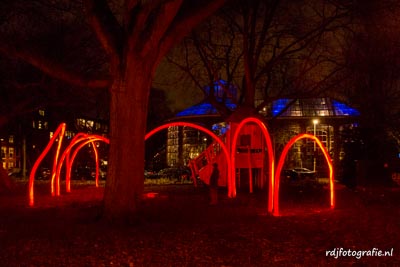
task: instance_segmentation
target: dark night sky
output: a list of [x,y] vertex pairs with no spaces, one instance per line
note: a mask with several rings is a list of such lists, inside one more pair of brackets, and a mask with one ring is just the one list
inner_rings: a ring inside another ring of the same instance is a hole
[[167,63],[165,59],[160,65],[157,70],[155,78],[153,82],[153,87],[161,89],[165,91],[167,96],[167,104],[170,108],[173,113],[176,113],[201,101],[204,97],[202,92],[193,82],[188,76],[184,76],[174,65]]

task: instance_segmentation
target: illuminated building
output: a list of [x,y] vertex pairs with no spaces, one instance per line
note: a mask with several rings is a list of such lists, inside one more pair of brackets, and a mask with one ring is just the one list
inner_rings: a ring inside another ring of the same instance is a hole
[[[187,127],[172,126],[168,128],[167,145],[167,165],[173,167],[187,165],[190,159],[192,159],[200,155],[212,141],[208,137],[208,136],[198,130]],[[224,134],[229,126],[225,123],[221,121],[221,117],[218,113],[217,110],[207,99],[210,93],[210,86],[205,87],[206,99],[201,102],[178,113],[168,122],[177,121],[187,121],[199,124],[213,131],[217,134],[220,135]],[[214,92],[215,100],[225,105],[228,109],[233,110],[236,108],[236,104],[233,103],[233,99],[236,99],[236,88],[228,85],[225,81],[221,80],[214,83]]]
[[[340,157],[343,153],[341,132],[344,128],[356,126],[359,114],[357,110],[341,102],[325,97],[317,98],[291,99],[277,99],[259,113],[264,116],[273,141],[273,148],[276,158],[280,155],[285,144],[292,138],[301,133],[307,133],[317,136],[335,162],[339,162]],[[261,131],[257,125],[250,124],[243,128],[237,140],[236,173],[238,188],[243,187],[247,188],[253,185],[263,188],[265,184],[266,157],[264,153],[266,149]],[[182,127],[174,126],[168,128],[167,145],[167,166],[183,166],[195,159],[198,163],[200,169],[208,165],[201,163],[212,150],[212,141],[203,133],[189,127]],[[235,129],[235,124],[226,124],[207,98],[203,101],[178,113],[171,121],[186,121],[199,124],[213,131],[227,142],[231,138],[229,129]],[[329,172],[322,151],[312,139],[307,138],[297,141],[289,152],[283,168],[303,167],[316,170],[319,175],[327,177]],[[227,83],[219,81],[214,84],[214,93],[216,100],[223,104],[232,111],[236,109],[234,101],[236,97],[236,90],[233,86],[229,86],[229,93],[225,94]],[[222,82],[226,88],[219,86]],[[250,175],[254,179],[247,179]]]
[[1,144],[1,155],[2,167],[6,170],[7,170],[11,172],[18,172],[21,167],[21,162],[20,160],[21,156],[21,152],[19,148],[15,143],[14,139],[15,139],[14,135],[5,135],[5,138],[0,138]]
[[[325,97],[319,98],[289,99],[281,99],[274,101],[263,111],[270,127],[274,142],[275,149],[275,153],[279,154],[282,150],[283,146],[295,135],[301,133],[306,133],[315,135],[327,149],[329,153],[335,162],[339,162],[344,152],[343,147],[344,142],[342,133],[345,129],[356,127],[359,114],[357,110],[341,102]],[[321,150],[315,147],[315,143],[311,140],[305,140],[296,144],[289,154],[285,168],[304,167],[313,170],[316,164],[316,172],[327,172],[327,170],[318,168],[323,164],[318,164],[324,159]]]

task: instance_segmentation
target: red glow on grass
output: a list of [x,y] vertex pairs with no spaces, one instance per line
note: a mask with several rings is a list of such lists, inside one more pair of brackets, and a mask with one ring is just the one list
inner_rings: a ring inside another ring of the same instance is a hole
[[318,145],[321,149],[324,155],[329,168],[330,194],[330,205],[332,209],[334,206],[334,181],[332,161],[327,150],[321,142],[316,136],[309,134],[299,134],[291,139],[285,146],[279,159],[276,172],[275,181],[274,199],[274,203],[273,216],[279,216],[279,196],[280,176],[285,159],[287,154],[294,143],[302,139],[307,138],[314,140]]
[[154,192],[149,192],[144,194],[144,198],[152,199],[157,197],[158,195],[158,193]]
[[145,135],[145,140],[146,140],[153,135],[158,132],[169,127],[174,126],[184,126],[194,128],[203,132],[207,134],[213,138],[215,140],[216,140],[221,147],[225,155],[227,161],[228,167],[228,176],[227,180],[228,188],[228,196],[233,198],[235,194],[231,193],[236,191],[233,184],[231,184],[231,181],[234,180],[231,176],[234,174],[231,170],[232,163],[229,154],[228,150],[226,146],[222,140],[211,131],[206,128],[203,127],[192,123],[186,122],[172,122],[160,126],[152,130]]
[[[234,133],[232,141],[231,159],[232,165],[231,164],[232,174],[236,172],[235,160],[237,141],[240,131],[245,124],[251,123],[255,123],[259,126],[263,133],[267,145],[269,165],[269,179],[268,202],[268,212],[272,212],[273,208],[274,178],[274,156],[271,138],[267,129],[264,123],[260,119],[253,117],[248,117],[240,122]],[[232,176],[232,180],[231,182],[233,186],[231,187],[235,188],[234,197],[236,194],[236,183],[235,178],[236,177]]]

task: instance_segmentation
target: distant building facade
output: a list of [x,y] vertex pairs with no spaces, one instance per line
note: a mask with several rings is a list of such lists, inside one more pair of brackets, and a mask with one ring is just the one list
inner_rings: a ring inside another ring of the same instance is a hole
[[[50,111],[43,109],[39,109],[21,120],[17,120],[11,123],[7,130],[0,133],[1,151],[1,158],[3,168],[10,172],[18,174],[22,176],[26,176],[33,164],[40,155],[54,133],[60,122],[56,121],[49,115]],[[108,121],[96,119],[87,118],[79,116],[79,117],[67,120],[67,128],[65,132],[65,140],[70,140],[79,132],[98,134],[104,136],[108,136]],[[50,168],[52,164],[51,157],[45,157],[43,164]],[[102,147],[103,145],[98,145]]]
[[[197,123],[213,131],[217,134],[220,135],[225,133],[228,126],[222,122],[217,110],[207,99],[210,93],[213,93],[216,101],[222,103],[228,108],[232,110],[236,109],[236,105],[233,100],[236,99],[237,95],[236,88],[225,81],[221,80],[214,83],[214,87],[212,91],[210,86],[205,87],[204,90],[206,95],[205,100],[176,114],[176,116],[168,121],[185,121]],[[167,139],[167,165],[171,167],[187,165],[190,160],[196,157],[208,147],[213,142],[207,134],[190,127],[184,127],[172,126],[168,128]]]
[[[334,161],[338,164],[343,154],[343,143],[342,132],[349,128],[357,127],[359,112],[355,109],[343,103],[327,97],[320,97],[316,98],[294,99],[278,99],[267,106],[260,112],[265,118],[273,143],[275,155],[279,155],[284,147],[291,138],[300,133],[309,133],[318,137],[327,149]],[[198,130],[187,127],[172,126],[168,128],[167,145],[167,165],[171,167],[184,166],[201,155],[212,143],[210,137]],[[255,178],[255,183],[264,184],[263,177],[265,158],[260,156],[265,149],[264,140],[260,131],[257,126],[250,125],[239,134],[238,145],[238,159],[243,152],[243,158],[237,161],[239,175],[245,176],[249,171],[245,170],[248,162],[253,168],[252,174]],[[178,113],[169,121],[187,121],[199,124],[213,131],[220,136],[226,133],[232,126],[222,121],[216,109],[208,102],[207,97],[202,102]],[[323,174],[327,169],[322,153],[313,140],[304,139],[296,143],[288,155],[284,168],[305,167]],[[228,109],[235,110],[236,89],[232,86],[228,86],[223,80],[214,84],[214,93],[217,101],[225,104]],[[252,160],[247,160],[247,153],[251,153]]]

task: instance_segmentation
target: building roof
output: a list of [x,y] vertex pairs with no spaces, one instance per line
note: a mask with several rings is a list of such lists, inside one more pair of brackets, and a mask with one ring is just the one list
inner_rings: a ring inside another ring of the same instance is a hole
[[[200,103],[190,107],[176,114],[176,117],[183,117],[202,116],[207,116],[218,115],[218,111],[217,110],[211,103],[207,101],[204,101]],[[235,110],[237,106],[232,101],[228,99],[225,101],[225,105],[231,110]]]
[[[284,118],[293,117],[319,117],[323,116],[328,117],[355,117],[360,115],[359,111],[343,103],[327,97],[319,97],[315,98],[300,98],[296,99],[284,98],[273,101],[269,106],[265,107],[261,113],[267,117],[280,117]],[[194,118],[215,117],[219,116],[218,110],[207,100],[210,94],[214,95],[216,102],[224,103],[227,108],[233,111],[238,107],[233,101],[237,96],[237,91],[236,87],[223,80],[219,80],[214,82],[211,86],[207,86],[203,88],[206,96],[205,100],[176,114],[175,119],[180,118]]]
[[[311,117],[322,116],[331,117],[348,116],[355,117],[360,115],[359,111],[351,107],[344,103],[328,98],[318,98],[296,99],[292,99],[284,98],[273,101],[265,115],[268,117]],[[205,101],[190,107],[176,114],[176,117],[198,117],[217,116],[219,115],[217,109],[209,102],[205,100]],[[225,105],[231,110],[235,110],[237,106],[232,100],[226,98]]]
[[219,80],[214,82],[212,86],[206,86],[203,88],[206,98],[201,102],[180,112],[176,114],[176,117],[199,117],[218,116],[219,114],[217,110],[207,99],[211,93],[214,95],[216,101],[221,102],[219,103],[224,103],[227,108],[231,110],[235,110],[237,106],[233,103],[232,99],[236,99],[237,95],[237,91],[235,87],[227,82],[223,80]]
[[273,117],[308,117],[325,116],[329,117],[346,116],[358,116],[360,115],[359,111],[351,107],[344,103],[329,98],[323,97],[325,98],[316,98],[294,99],[290,99],[286,98],[277,100],[272,102],[271,112]]

